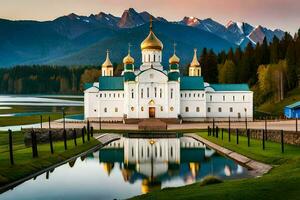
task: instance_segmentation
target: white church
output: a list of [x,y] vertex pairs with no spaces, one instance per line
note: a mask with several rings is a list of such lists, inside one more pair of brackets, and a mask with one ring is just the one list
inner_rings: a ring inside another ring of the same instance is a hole
[[194,55],[188,71],[188,76],[182,76],[180,73],[180,59],[176,54],[174,45],[174,54],[169,60],[169,69],[165,71],[162,65],[162,55],[163,45],[161,41],[157,38],[152,29],[152,22],[150,22],[150,30],[149,34],[141,44],[142,58],[142,64],[139,68],[134,66],[134,58],[131,57],[129,48],[128,55],[123,59],[124,67],[122,75],[117,77],[113,75],[113,66],[110,60],[108,50],[105,62],[102,65],[102,73],[99,78],[99,82],[85,84],[84,99],[84,113],[85,119],[94,120],[110,120],[123,121],[127,119],[145,119],[149,118],[170,119],[176,119],[180,118],[189,121],[201,121],[213,119],[219,120],[231,118],[238,120],[252,120],[253,116],[253,93],[249,88],[247,84],[210,84],[205,82],[201,74],[201,67],[197,59],[197,52],[195,48]]

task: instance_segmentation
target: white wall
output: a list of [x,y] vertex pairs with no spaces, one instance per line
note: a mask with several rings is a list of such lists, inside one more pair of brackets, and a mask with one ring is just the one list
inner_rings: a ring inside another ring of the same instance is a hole
[[[180,107],[180,111],[183,118],[193,118],[206,117],[206,98],[205,91],[181,91],[180,94],[181,103]],[[186,108],[188,108],[188,113],[186,109]],[[199,110],[196,109],[199,108]]]

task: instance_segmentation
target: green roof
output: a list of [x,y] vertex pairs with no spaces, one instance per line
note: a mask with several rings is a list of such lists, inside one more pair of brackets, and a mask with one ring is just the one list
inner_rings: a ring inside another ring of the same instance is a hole
[[203,77],[199,76],[183,76],[185,77],[181,77],[180,82],[180,90],[204,90],[204,84]]
[[211,87],[216,91],[250,91],[248,84],[210,84],[210,88]]
[[297,102],[292,104],[285,107],[293,109],[294,108],[299,108],[300,106],[300,101]]
[[168,73],[168,80],[171,81],[178,81],[178,80],[180,76],[179,72],[172,72]]
[[124,75],[124,80],[127,81],[135,81],[136,75],[132,72],[125,72]]
[[93,83],[84,83],[84,84],[83,88],[84,86],[84,90],[88,89],[92,87],[93,87]]
[[123,77],[118,77],[106,76],[103,76],[99,77],[99,90],[124,90],[124,81]]

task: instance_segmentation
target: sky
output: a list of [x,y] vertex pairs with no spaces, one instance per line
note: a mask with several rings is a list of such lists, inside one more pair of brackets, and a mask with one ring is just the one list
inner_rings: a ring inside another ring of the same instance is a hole
[[0,18],[16,20],[26,19],[43,21],[48,20],[52,20],[60,16],[75,13],[79,15],[85,15],[96,14],[100,12],[110,13],[117,16],[121,16],[124,10],[132,7],[138,11],[147,11],[155,16],[161,16],[171,21],[180,20],[185,16],[193,16],[202,19],[211,18],[225,25],[231,20],[234,21],[247,22],[253,25],[262,25],[272,29],[279,28],[294,34],[300,27],[300,0],[0,0]]

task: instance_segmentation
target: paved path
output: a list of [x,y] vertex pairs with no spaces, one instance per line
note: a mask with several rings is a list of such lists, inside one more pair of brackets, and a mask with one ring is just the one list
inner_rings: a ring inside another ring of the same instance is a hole
[[120,134],[108,134],[110,133],[106,134],[96,135],[94,137],[104,145],[105,145],[113,141],[118,140],[122,137],[121,136]]
[[[295,120],[286,120],[282,121],[268,121],[267,124],[267,129],[270,130],[276,130],[295,131],[296,129],[296,124]],[[183,124],[169,124],[168,126],[168,130],[197,129],[207,129],[208,126],[212,126],[212,123],[185,123]],[[133,124],[111,123],[102,123],[101,126],[102,129],[119,130],[138,130],[138,124]],[[248,122],[248,128],[253,129],[264,129],[265,125],[265,121],[257,121],[255,122]],[[74,122],[66,122],[66,128],[81,128],[86,125],[86,123],[80,122],[72,123]],[[231,122],[231,128],[245,128],[245,122]],[[51,122],[51,127],[54,128],[62,128],[63,124],[61,122],[53,121],[55,122]],[[220,128],[228,128],[228,122],[216,122],[215,124]],[[99,123],[91,123],[91,124],[94,128],[95,129],[99,129]],[[43,127],[48,128],[48,123],[43,123]],[[299,122],[299,126],[298,130],[300,133],[300,120]]]
[[211,142],[210,141],[203,138],[198,135],[194,134],[185,134],[186,136],[191,137],[195,139],[200,141],[209,147],[215,150],[219,153],[225,155],[230,158],[245,166],[250,169],[250,175],[257,177],[257,176],[261,176],[264,174],[269,172],[272,168],[272,166],[267,164],[262,163],[251,159],[247,157],[237,153]]

